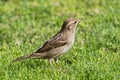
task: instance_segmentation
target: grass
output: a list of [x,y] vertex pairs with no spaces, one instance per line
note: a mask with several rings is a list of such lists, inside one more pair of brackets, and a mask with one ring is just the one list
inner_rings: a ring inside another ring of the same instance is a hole
[[[120,78],[120,21],[120,9],[119,11],[120,5],[120,1],[118,0],[65,0],[67,1],[61,0],[60,1],[54,0],[21,0],[1,0],[0,3],[0,80],[119,80]],[[59,63],[63,71],[60,71],[56,68],[52,69],[50,65],[47,60],[41,60],[31,59],[14,63],[10,62],[17,57],[27,54],[29,54],[39,48],[41,44],[52,36],[60,30],[60,27],[65,19],[71,16],[77,18],[85,18],[78,26],[76,32],[76,40],[74,45],[71,50],[70,50],[65,54],[59,58]]]

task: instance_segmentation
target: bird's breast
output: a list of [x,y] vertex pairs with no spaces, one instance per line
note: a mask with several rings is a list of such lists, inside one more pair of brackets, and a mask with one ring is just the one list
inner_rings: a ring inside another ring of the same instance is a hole
[[68,42],[69,46],[72,46],[74,44],[75,36],[74,34],[70,35],[68,38]]
[[49,51],[47,55],[48,56],[52,56],[50,57],[55,58],[63,54],[68,51],[71,47],[71,45],[70,44],[66,44],[66,45],[59,47]]
[[70,35],[72,36],[69,36],[67,40],[67,44],[64,45],[60,47],[50,50],[47,54],[47,56],[54,58],[55,58],[63,54],[69,50],[73,45],[74,44],[74,40],[75,36],[74,35]]

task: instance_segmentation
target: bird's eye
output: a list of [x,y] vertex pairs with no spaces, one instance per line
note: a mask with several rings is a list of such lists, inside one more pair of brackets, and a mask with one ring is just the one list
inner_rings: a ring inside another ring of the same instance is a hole
[[76,23],[77,23],[77,21],[73,22]]

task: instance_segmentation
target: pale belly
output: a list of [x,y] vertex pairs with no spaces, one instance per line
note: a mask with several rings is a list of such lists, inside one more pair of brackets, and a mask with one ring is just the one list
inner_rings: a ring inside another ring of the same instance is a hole
[[57,48],[56,48],[52,50],[50,50],[47,54],[47,56],[51,58],[55,58],[63,54],[69,50],[72,46],[72,43],[71,45],[69,44],[65,44],[67,45]]
[[69,50],[72,46],[74,43],[74,33],[73,36],[72,34],[70,38],[69,36],[68,43],[66,45],[59,47],[49,51],[49,52],[46,53],[47,56],[45,57],[54,58],[55,58],[63,54]]

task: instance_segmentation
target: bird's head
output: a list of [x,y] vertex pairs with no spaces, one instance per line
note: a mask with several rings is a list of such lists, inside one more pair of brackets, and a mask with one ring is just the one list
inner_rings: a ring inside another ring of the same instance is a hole
[[68,30],[73,31],[75,30],[77,25],[77,24],[81,21],[73,18],[67,18],[69,19],[65,20],[62,26],[61,30],[67,30],[70,31]]

